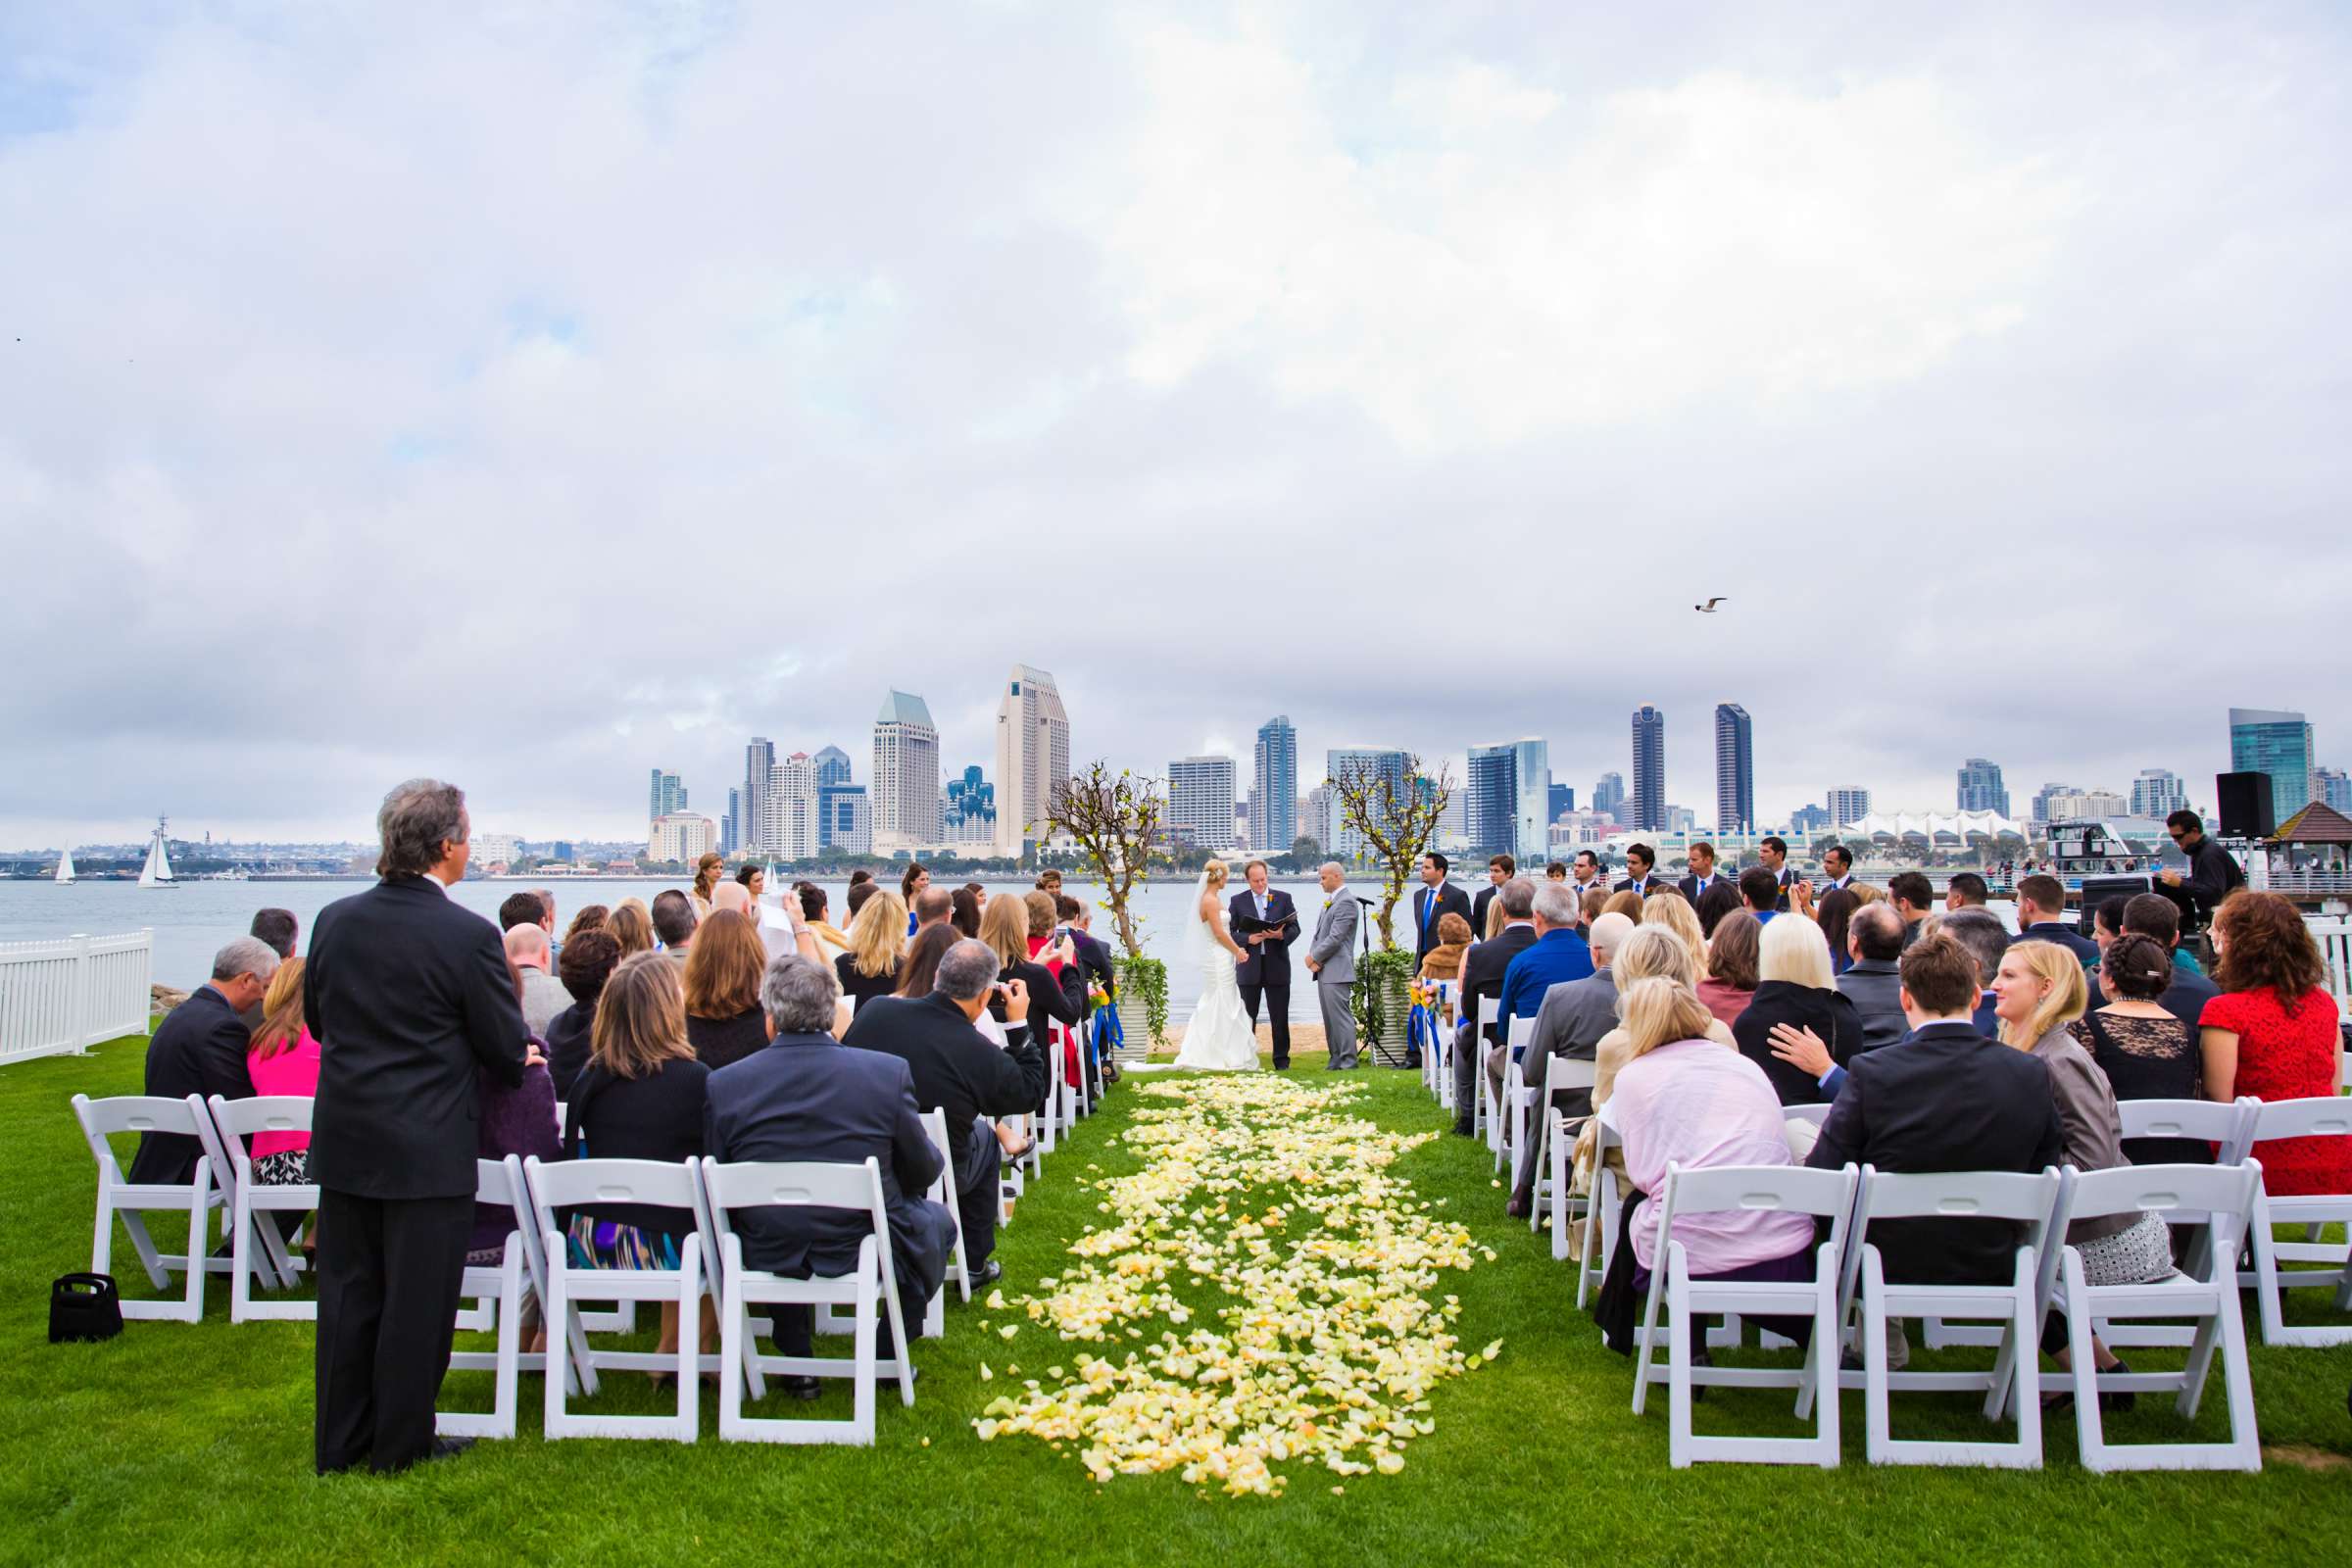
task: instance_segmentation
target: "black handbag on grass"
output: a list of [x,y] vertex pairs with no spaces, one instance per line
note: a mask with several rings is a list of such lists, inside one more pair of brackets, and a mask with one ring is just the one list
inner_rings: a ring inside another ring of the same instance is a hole
[[65,1274],[53,1283],[48,1339],[53,1343],[100,1341],[119,1336],[123,1326],[118,1286],[111,1275],[84,1272]]

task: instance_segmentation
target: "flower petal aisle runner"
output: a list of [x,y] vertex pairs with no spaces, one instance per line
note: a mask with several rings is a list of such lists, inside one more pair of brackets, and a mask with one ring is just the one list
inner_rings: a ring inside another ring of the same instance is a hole
[[[1409,1442],[1434,1430],[1429,1395],[1436,1384],[1498,1354],[1500,1342],[1466,1357],[1454,1333],[1459,1299],[1432,1297],[1445,1273],[1495,1257],[1391,1170],[1399,1156],[1439,1135],[1390,1133],[1348,1109],[1364,1092],[1348,1081],[1313,1086],[1259,1073],[1149,1083],[1120,1142],[1144,1162],[1136,1173],[1093,1178],[1107,1228],[1089,1227],[1068,1249],[1076,1263],[1027,1297],[992,1293],[986,1307],[1022,1316],[997,1327],[1008,1365],[979,1369],[982,1380],[1012,1379],[1018,1391],[992,1399],[974,1425],[982,1442],[1021,1434],[1072,1449],[1097,1481],[1176,1470],[1187,1484],[1215,1485],[1232,1494],[1281,1495],[1295,1467],[1319,1464],[1340,1477],[1401,1471]],[[1023,1377],[1018,1361],[1049,1362]]]

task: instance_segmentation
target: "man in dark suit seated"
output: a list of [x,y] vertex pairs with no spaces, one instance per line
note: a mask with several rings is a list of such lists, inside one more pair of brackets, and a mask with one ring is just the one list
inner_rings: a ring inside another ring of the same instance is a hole
[[1971,1021],[1988,1039],[1998,1039],[1998,1020],[1994,1013],[1996,999],[1991,988],[2002,956],[2012,940],[2000,919],[1987,908],[1970,907],[1942,916],[1940,931],[1965,946],[1978,965],[1980,997]]
[[2019,879],[2016,890],[2020,930],[2018,941],[2050,941],[2068,949],[2087,970],[2097,964],[2099,955],[2096,943],[2063,921],[2065,887],[2054,875],[2034,874]]
[[[965,1271],[974,1290],[997,1280],[1003,1271],[991,1255],[1001,1200],[1000,1168],[1004,1151],[996,1134],[995,1117],[1019,1115],[1043,1102],[1049,1073],[1042,1045],[1025,1034],[1011,1050],[1001,1048],[975,1028],[998,977],[999,959],[987,943],[966,939],[942,956],[928,998],[878,998],[860,1008],[841,1044],[892,1054],[908,1064],[918,1108],[944,1110],[962,1224]],[[1005,982],[1007,1012],[1026,1015],[1027,987],[1017,978]]]
[[[255,1095],[248,1069],[249,1031],[238,1015],[248,1007],[258,1007],[280,957],[267,943],[250,936],[230,940],[216,956],[211,979],[166,1016],[153,1035],[144,1061],[144,1095],[180,1100],[190,1094],[235,1101]],[[193,1135],[147,1133],[142,1135],[125,1179],[134,1184],[183,1185],[190,1181],[203,1147]],[[231,1172],[212,1171],[209,1176],[216,1190],[229,1185]]]
[[1910,1030],[1901,1003],[1898,964],[1904,945],[1904,922],[1894,909],[1880,902],[1855,910],[1848,924],[1847,941],[1852,962],[1836,980],[1836,989],[1853,1004],[1862,1025],[1860,1049],[1866,1052],[1894,1043]]
[[[1850,1161],[1887,1172],[1996,1171],[2035,1173],[2063,1158],[2062,1129],[2047,1068],[2037,1057],[1984,1038],[1970,1019],[1980,992],[1977,960],[1960,943],[1940,934],[1917,942],[1900,959],[1901,1001],[1912,1031],[1897,1047],[1855,1054],[1806,1164],[1836,1170]],[[2011,1222],[1961,1218],[1914,1218],[1874,1223],[1865,1239],[1880,1250],[1889,1283],[2003,1284],[2011,1278],[2018,1230]],[[1900,1328],[1889,1327],[1889,1360],[1897,1367],[1908,1357]]]
[[[848,1048],[830,1036],[839,984],[830,966],[788,953],[769,962],[760,991],[771,1045],[710,1075],[705,1115],[705,1152],[718,1161],[811,1162],[858,1165],[870,1156],[879,1164],[888,1218],[893,1266],[902,1312],[914,1322],[942,1281],[955,1231],[954,1215],[923,1196],[945,1167],[923,1125],[908,1060],[880,1051]],[[730,1217],[748,1267],[792,1278],[848,1276],[872,1226],[866,1212],[812,1207],[745,1208]],[[785,1356],[808,1356],[812,1349],[813,1311],[805,1305],[776,1307],[776,1345]],[[803,1399],[817,1396],[817,1379],[783,1379],[785,1392]],[[896,1355],[886,1318],[878,1355]]]
[[[1493,939],[1474,942],[1465,955],[1461,974],[1462,1002],[1460,1005],[1454,1055],[1454,1102],[1458,1111],[1453,1131],[1463,1136],[1476,1136],[1472,1110],[1479,1069],[1488,1047],[1497,1036],[1492,1020],[1509,963],[1538,940],[1532,917],[1536,888],[1528,879],[1514,878],[1497,893],[1504,910],[1505,928]],[[1490,1020],[1482,1031],[1480,1020],[1483,1011]]]
[[473,1440],[434,1436],[434,1401],[447,1369],[474,1207],[480,1081],[517,1086],[532,1054],[498,929],[447,896],[469,862],[469,826],[461,790],[438,781],[416,778],[394,788],[379,810],[379,884],[327,906],[317,918],[304,983],[305,1011],[322,1046],[310,1153],[311,1178],[320,1186],[315,1460],[321,1474],[367,1462],[379,1473],[462,1451]]
[[1655,852],[1649,845],[1635,842],[1626,850],[1628,877],[1617,882],[1613,891],[1632,891],[1645,897],[1653,887],[1659,885],[1661,880],[1654,876]]
[[1473,942],[1484,938],[1491,904],[1499,891],[1516,873],[1515,858],[1507,854],[1497,854],[1490,857],[1489,869],[1490,886],[1479,891],[1474,901],[1470,923]]
[[[1418,973],[1430,951],[1439,945],[1438,924],[1446,912],[1457,913],[1468,923],[1472,915],[1470,900],[1463,890],[1447,881],[1448,861],[1444,855],[1432,852],[1423,856],[1420,864],[1420,873],[1424,886],[1413,894],[1412,906],[1416,930],[1414,972]],[[1473,939],[1481,934],[1474,926]]]

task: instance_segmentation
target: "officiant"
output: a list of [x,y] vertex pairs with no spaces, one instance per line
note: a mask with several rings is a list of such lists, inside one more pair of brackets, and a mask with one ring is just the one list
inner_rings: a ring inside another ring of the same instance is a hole
[[1249,957],[1237,967],[1237,981],[1253,1029],[1256,1024],[1262,995],[1269,1008],[1274,1069],[1287,1069],[1290,1059],[1291,945],[1302,934],[1294,903],[1289,894],[1270,888],[1266,862],[1253,858],[1246,865],[1247,890],[1234,896],[1229,905],[1232,931]]

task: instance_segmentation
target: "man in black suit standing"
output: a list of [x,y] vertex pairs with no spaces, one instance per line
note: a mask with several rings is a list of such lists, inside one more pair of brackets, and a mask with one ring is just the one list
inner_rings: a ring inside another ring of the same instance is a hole
[[1484,939],[1491,904],[1502,886],[1516,873],[1515,858],[1506,853],[1490,857],[1489,866],[1490,886],[1479,891],[1475,899],[1470,922],[1473,942]]
[[1248,957],[1238,968],[1237,980],[1253,1028],[1256,1024],[1261,995],[1268,1005],[1274,1070],[1288,1069],[1291,1053],[1289,1008],[1292,971],[1288,946],[1301,935],[1294,902],[1287,893],[1269,888],[1267,862],[1252,858],[1246,866],[1247,889],[1230,900],[1229,912],[1234,932],[1241,933],[1245,918],[1272,924],[1273,930],[1250,931],[1242,939]]
[[446,890],[464,876],[469,857],[469,827],[461,790],[433,779],[414,779],[393,789],[379,810],[378,885],[324,908],[317,919],[304,984],[306,1011],[323,1045],[310,1153],[311,1174],[321,1190],[318,1265],[319,1291],[316,1363],[316,1465],[322,1474],[366,1463],[379,1473],[462,1451],[472,1440],[434,1437],[434,1403],[447,1369],[476,1187],[479,1078],[516,1086],[532,1054],[499,932],[489,921],[453,903]]
[[1795,870],[1787,863],[1788,846],[1787,841],[1775,834],[1761,839],[1758,849],[1761,867],[1772,874],[1777,890],[1774,907],[1775,911],[1787,911],[1789,906],[1789,893],[1797,878]]
[[[964,1241],[963,1266],[975,1291],[1001,1277],[1001,1267],[992,1256],[1001,1202],[1000,1167],[1004,1151],[995,1132],[995,1117],[1019,1115],[1043,1102],[1049,1075],[1043,1046],[1026,1034],[1010,1049],[1001,1048],[976,1029],[1000,971],[998,956],[987,944],[966,938],[940,957],[933,993],[927,998],[878,997],[859,1008],[841,1045],[884,1053],[907,1062],[919,1109],[944,1111]],[[1017,977],[1005,983],[1007,1011],[1026,1016],[1026,985]]]
[[1703,841],[1690,845],[1688,857],[1691,873],[1681,878],[1677,886],[1694,907],[1718,880],[1717,858],[1712,845]]
[[[1424,886],[1413,894],[1413,908],[1416,930],[1414,968],[1417,974],[1429,952],[1439,944],[1437,927],[1445,912],[1458,913],[1468,924],[1472,915],[1470,900],[1463,890],[1447,881],[1448,861],[1444,855],[1431,851],[1421,858],[1420,873]],[[1474,926],[1473,939],[1480,934]]]
[[1655,852],[1647,844],[1636,843],[1629,846],[1626,852],[1629,876],[1615,885],[1614,892],[1632,891],[1644,897],[1655,887],[1663,884],[1653,874]]
[[1463,996],[1454,1055],[1454,1102],[1458,1111],[1453,1131],[1464,1136],[1476,1136],[1471,1112],[1487,1047],[1499,1038],[1491,1023],[1482,1031],[1479,1018],[1498,1006],[1504,975],[1510,961],[1534,944],[1538,936],[1533,920],[1536,886],[1526,879],[1514,878],[1497,891],[1507,924],[1495,938],[1473,943],[1464,957],[1461,976]]
[[[217,953],[210,981],[196,989],[157,1026],[144,1059],[144,1095],[182,1100],[189,1094],[237,1101],[255,1096],[247,1064],[251,1036],[239,1013],[257,1006],[278,965],[278,955],[260,939],[245,936],[231,941]],[[135,1184],[183,1185],[190,1181],[203,1147],[193,1135],[143,1133],[125,1180]],[[216,1188],[226,1188],[231,1173],[214,1170],[210,1177]]]
[[[1845,1065],[1846,1077],[1806,1163],[1835,1171],[1850,1161],[1889,1172],[1998,1171],[2035,1173],[2063,1158],[2062,1129],[2047,1068],[2039,1058],[1983,1037],[1971,1020],[1979,994],[1977,960],[1961,943],[1941,934],[1916,942],[1900,960],[1901,1003],[1912,1032],[1894,1047],[1856,1054]],[[1890,1283],[2005,1284],[2011,1277],[2017,1229],[2006,1221],[1919,1218],[1874,1223],[1867,1240],[1880,1249]],[[1898,1334],[1890,1334],[1890,1360],[1899,1368],[1908,1354]]]

